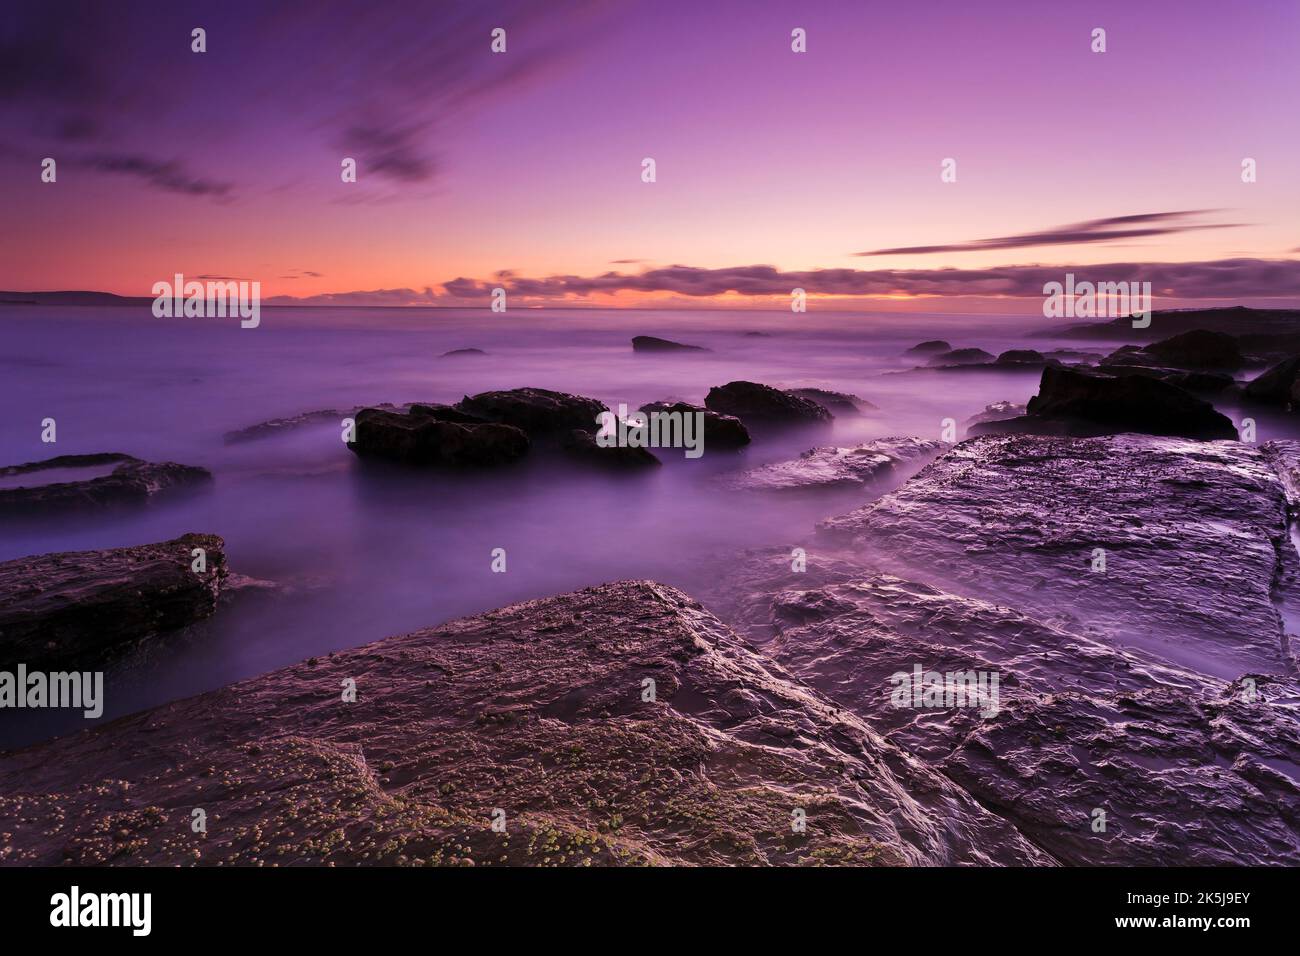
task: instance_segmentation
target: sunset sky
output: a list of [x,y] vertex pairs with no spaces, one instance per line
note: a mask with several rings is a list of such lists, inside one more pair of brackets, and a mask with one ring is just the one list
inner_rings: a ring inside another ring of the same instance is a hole
[[[782,305],[795,284],[836,308],[987,308],[1039,294],[1043,274],[1092,265],[1103,280],[1151,278],[1179,305],[1218,296],[1237,301],[1300,303],[1300,2],[1113,2],[703,3],[227,3],[9,3],[0,35],[0,290],[93,289],[138,296],[174,273],[259,279],[264,297],[295,296],[319,303],[485,305],[492,285],[512,289],[512,305]],[[357,158],[358,183],[340,181],[342,157]],[[807,29],[807,54],[790,51],[792,28]],[[206,29],[208,53],[190,52],[192,28]],[[1092,28],[1107,30],[1107,53],[1090,52]],[[57,183],[40,181],[42,158],[57,159]],[[492,54],[490,32],[507,29],[507,53]],[[940,182],[943,158],[957,159],[957,182]],[[1257,160],[1258,182],[1241,182],[1243,158]],[[641,182],[642,158],[656,159],[657,182]]]

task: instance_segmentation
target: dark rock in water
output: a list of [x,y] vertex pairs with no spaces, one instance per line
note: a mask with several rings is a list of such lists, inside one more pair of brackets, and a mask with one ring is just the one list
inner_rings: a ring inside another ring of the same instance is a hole
[[705,403],[708,408],[721,414],[736,416],[746,423],[753,421],[791,423],[830,422],[834,415],[819,403],[761,384],[744,381],[734,381],[722,386],[711,388],[706,397]]
[[451,350],[442,354],[440,357],[445,358],[478,357],[489,354],[483,350],[471,347]]
[[603,446],[598,444],[595,435],[582,429],[574,429],[561,439],[560,447],[570,456],[592,464],[621,469],[633,469],[661,465],[660,461],[648,448],[615,445]]
[[437,403],[412,403],[407,410],[411,416],[419,418],[430,418],[443,422],[448,422],[469,425],[474,425],[487,423],[486,419],[466,412],[456,406]]
[[[430,864],[492,865],[753,864],[1051,864],[1051,858],[950,781],[878,735],[861,719],[766,661],[701,606],[673,588],[649,582],[621,582],[509,607],[320,658],[0,757],[0,824],[8,865],[101,864],[139,865]],[[190,832],[197,780],[209,820],[220,820],[220,838]],[[505,810],[506,833],[492,832],[490,809]],[[807,833],[791,833],[792,814],[807,810]],[[340,703],[340,686],[355,680],[357,702]]]
[[790,394],[815,402],[837,416],[855,416],[878,408],[874,404],[856,395],[817,388],[798,388],[785,390]]
[[697,406],[684,402],[654,402],[641,406],[640,410],[647,413],[654,412],[687,415],[700,413],[704,414],[704,442],[706,450],[712,448],[734,449],[750,444],[751,436],[741,420],[731,415],[724,415],[701,406]]
[[580,396],[538,388],[522,388],[510,390],[487,392],[463,399],[455,407],[461,411],[488,421],[503,423],[521,429],[531,436],[562,436],[575,428],[595,432],[599,426],[598,415],[608,410],[601,402]]
[[1143,365],[1201,371],[1236,371],[1244,365],[1245,361],[1233,336],[1220,332],[1201,330],[1193,330],[1141,347],[1125,345],[1102,360],[1102,364]]
[[[823,533],[869,556],[879,569],[962,593],[971,593],[1120,645],[1137,646],[1181,666],[1229,680],[1248,672],[1290,673],[1293,665],[1275,603],[1299,560],[1288,539],[1288,499],[1277,470],[1259,447],[1235,442],[1210,443],[1136,435],[1101,438],[991,437],[963,441],[897,490],[870,505],[819,525]],[[1103,568],[1094,569],[1101,548]]]
[[[345,410],[339,409],[325,409],[306,412],[287,417],[273,419],[240,429],[229,431],[224,434],[223,439],[226,444],[235,444],[282,435],[290,430],[309,425],[329,423],[340,425],[345,418],[352,417],[359,411],[360,406]],[[408,407],[387,403],[371,407],[385,410],[400,411]]]
[[949,342],[942,340],[930,340],[918,344],[906,350],[905,355],[915,355],[948,352],[953,350]]
[[1232,422],[1214,409],[1212,405],[1171,384],[1143,376],[1100,376],[1048,365],[1043,371],[1038,394],[1027,403],[1027,416],[1004,422],[985,422],[971,426],[971,434],[1028,433],[1067,435],[1082,437],[1131,432],[1209,440],[1238,438]]
[[[227,573],[223,539],[211,534],[188,534],[170,541],[116,549],[45,554],[0,563],[0,670],[22,662],[32,669],[93,668],[165,632],[177,630],[212,614]],[[195,548],[205,550],[203,573],[192,570]]]
[[482,466],[500,465],[522,458],[529,451],[530,441],[523,431],[510,425],[487,422],[466,422],[454,419],[464,415],[456,409],[443,406],[454,420],[444,420],[438,416],[439,406],[413,406],[412,410],[405,414],[377,409],[363,409],[356,414],[355,441],[348,445],[357,456],[381,458],[413,465]]
[[802,454],[798,459],[764,465],[727,478],[725,482],[733,487],[756,490],[803,491],[828,488],[860,486],[892,473],[900,466],[911,464],[916,466],[937,456],[950,446],[943,442],[904,437],[877,439],[852,448],[825,447],[812,449]]
[[690,351],[710,351],[702,347],[683,344],[652,336],[639,335],[632,338],[632,346],[634,351],[649,352]]
[[995,356],[983,350],[976,348],[965,348],[949,351],[932,357],[927,364],[932,367],[946,367],[992,363]]
[[771,333],[760,331],[747,331],[743,333],[744,337],[760,337],[765,338],[772,337]]
[[1238,338],[1244,348],[1254,349],[1253,339],[1288,338],[1300,332],[1300,309],[1258,309],[1238,306],[1222,308],[1185,310],[1152,311],[1150,324],[1144,328],[1133,328],[1131,315],[1109,321],[1085,323],[1040,331],[1035,337],[1055,338],[1065,335],[1077,338],[1096,338],[1148,342],[1186,332],[1201,330],[1223,332]]
[[[208,469],[169,462],[148,462],[122,453],[98,453],[94,454],[59,456],[41,461],[0,468],[0,477],[9,487],[0,488],[0,514],[32,514],[67,510],[141,504],[162,493],[207,484],[213,479]],[[102,469],[103,465],[113,467],[109,474],[86,479],[42,483],[44,472],[82,469]],[[31,477],[32,485],[14,485],[25,477]]]
[[[792,575],[781,569],[786,554],[755,555],[733,573],[741,585],[730,616],[746,622],[749,635],[780,664],[961,785],[1062,863],[1092,865],[1294,865],[1300,858],[1300,822],[1292,811],[1300,792],[1294,769],[1300,767],[1300,725],[1292,708],[1277,704],[1300,689],[1292,678],[1255,675],[1259,699],[1247,701],[1244,681],[1218,681],[1112,639],[1035,619],[998,603],[962,596],[843,560],[810,557],[806,574]],[[939,678],[975,676],[973,694],[917,703],[910,691],[915,666]],[[1092,809],[1107,812],[1106,833],[1092,832]],[[892,694],[904,687],[902,707]],[[989,674],[998,676],[996,698]]]
[[1188,391],[1215,394],[1220,393],[1235,385],[1235,378],[1225,373],[1201,371],[1190,371],[1177,369],[1137,365],[1132,366],[1115,363],[1102,365],[1093,371],[1100,374],[1112,376],[1126,376],[1133,375],[1157,379]]
[[1025,405],[1006,401],[998,401],[988,405],[981,411],[967,419],[964,424],[968,427],[972,425],[985,422],[1006,420],[1025,415],[1026,411]]
[[1042,353],[1031,349],[1016,349],[1005,351],[998,355],[996,363],[1000,365],[1034,365],[1039,366],[1047,364],[1048,360]]
[[1245,386],[1244,393],[1245,397],[1257,402],[1281,405],[1289,408],[1300,402],[1300,388],[1297,388],[1297,380],[1300,376],[1300,355],[1283,361],[1272,367]]

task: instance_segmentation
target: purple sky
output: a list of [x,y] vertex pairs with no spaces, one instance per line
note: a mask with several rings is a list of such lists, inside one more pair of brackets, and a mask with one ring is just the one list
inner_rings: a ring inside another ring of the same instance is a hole
[[[1200,300],[1300,302],[1300,2],[1046,3],[788,3],[9,3],[0,43],[0,289],[99,289],[138,296],[174,273],[259,279],[265,294],[340,303],[484,304],[488,288],[504,284],[524,304],[781,306],[798,284],[827,306],[856,308],[1023,307],[1066,269],[1107,281],[1149,278],[1174,304]],[[191,53],[190,30],[206,28],[208,53]],[[792,28],[807,29],[808,53],[790,51]],[[340,182],[344,156],[358,160],[358,182]],[[1107,29],[1107,53],[1090,52],[1092,28]],[[507,29],[507,53],[490,52],[490,31]],[[57,183],[40,182],[44,157],[58,160]],[[1241,161],[1257,160],[1258,182],[1242,183]],[[656,159],[657,182],[641,182],[642,158]],[[940,163],[957,159],[957,182],[941,182]]]

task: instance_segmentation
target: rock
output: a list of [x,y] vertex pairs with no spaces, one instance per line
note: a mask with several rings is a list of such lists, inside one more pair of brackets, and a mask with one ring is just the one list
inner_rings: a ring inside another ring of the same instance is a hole
[[798,459],[764,465],[724,479],[729,486],[751,490],[791,490],[798,491],[840,487],[860,486],[890,474],[900,465],[924,462],[940,454],[950,446],[942,442],[910,438],[886,438],[869,442],[853,448],[821,447],[804,452]]
[[[82,455],[66,455],[0,469],[0,514],[28,514],[142,504],[160,494],[204,485],[212,481],[212,475],[207,469],[170,462],[148,462],[122,453],[98,453]],[[94,475],[109,467],[111,472],[94,477],[78,478],[75,471],[86,469]],[[71,479],[48,483],[47,478],[53,474]],[[28,477],[35,483],[27,485],[17,483]]]
[[1027,365],[1040,366],[1048,363],[1048,359],[1040,352],[1030,349],[1014,349],[1002,352],[996,359],[996,364],[1003,365],[1023,366]]
[[704,414],[704,444],[706,451],[711,448],[735,449],[747,445],[752,441],[748,431],[741,420],[731,415],[724,415],[701,406],[697,406],[684,402],[654,402],[641,406],[640,410],[647,413],[655,413]]
[[[456,420],[465,417],[459,410],[441,406],[417,406],[405,414],[370,408],[363,409],[355,415],[355,440],[348,447],[360,457],[379,458],[415,465],[464,466],[488,466],[504,464],[522,458],[529,451],[530,441],[521,429],[505,424]],[[446,409],[451,420],[443,420],[439,408]]]
[[1199,329],[1186,332],[1142,347],[1124,346],[1103,360],[1101,364],[1152,365],[1160,367],[1205,371],[1236,371],[1244,365],[1245,361],[1233,336],[1220,332]]
[[630,469],[661,465],[660,460],[647,448],[614,445],[605,447],[598,444],[595,435],[582,429],[574,429],[561,440],[561,448],[570,456],[585,462],[611,468]]
[[1297,379],[1300,375],[1300,355],[1285,360],[1275,365],[1246,385],[1244,391],[1245,397],[1257,402],[1280,405],[1290,408],[1300,400],[1300,391],[1297,387]]
[[1065,435],[1082,437],[1131,432],[1209,440],[1238,438],[1232,422],[1214,409],[1212,405],[1171,384],[1143,376],[1101,376],[1048,365],[1043,371],[1038,394],[1028,401],[1026,416],[1002,422],[985,422],[971,426],[971,434],[1024,433]]
[[693,351],[710,351],[702,347],[683,344],[652,336],[639,335],[632,339],[633,351],[648,352]]
[[[341,423],[343,419],[354,415],[357,410],[324,409],[301,413],[297,415],[273,419],[240,429],[229,431],[223,435],[224,444],[235,444],[277,436],[293,429],[308,425],[328,422]],[[381,407],[392,409],[391,405]]]
[[975,424],[993,421],[1000,421],[1022,416],[1026,413],[1026,405],[1005,401],[998,401],[988,405],[981,411],[967,419],[964,424],[968,427]]
[[1186,332],[1206,330],[1226,333],[1238,338],[1244,348],[1253,348],[1252,339],[1289,338],[1300,332],[1300,309],[1258,309],[1238,306],[1222,308],[1184,310],[1152,310],[1149,327],[1134,329],[1131,317],[1127,316],[1104,322],[1091,322],[1040,331],[1036,336],[1054,338],[1066,335],[1077,338],[1118,339],[1132,341],[1150,341]]
[[[876,734],[867,724],[767,662],[697,603],[675,589],[650,582],[620,582],[506,608],[335,654],[0,756],[0,822],[8,865],[98,864],[141,865],[422,865],[1051,864],[1050,858],[958,787]],[[188,824],[198,788],[209,821],[220,820],[219,836],[192,833]],[[807,807],[807,833],[791,833],[792,811]],[[340,686],[351,679],[357,686],[357,703],[340,703]],[[505,811],[504,835],[489,827],[491,807]]]
[[[1293,666],[1275,603],[1298,560],[1288,538],[1288,502],[1278,473],[1259,447],[1231,442],[1209,443],[1135,435],[1097,438],[989,437],[964,441],[880,501],[818,525],[824,535],[870,557],[878,569],[1006,605],[1114,646],[1132,645],[1188,669],[1229,680],[1248,672],[1288,673]],[[1092,571],[1100,548],[1105,570]]]
[[445,358],[464,358],[486,356],[488,353],[480,349],[471,347],[451,350],[442,354],[440,357]]
[[945,352],[931,358],[927,364],[932,367],[949,367],[969,365],[980,365],[990,363],[994,361],[993,355],[981,349],[975,348],[965,348]]
[[1151,366],[1117,364],[1104,364],[1094,370],[1098,374],[1113,376],[1124,376],[1133,375],[1156,379],[1189,391],[1211,394],[1219,394],[1235,385],[1235,379],[1226,373],[1197,371],[1191,371]]
[[815,402],[836,416],[854,416],[878,408],[874,404],[856,395],[817,388],[798,388],[785,390],[789,394]]
[[522,430],[531,437],[562,436],[576,428],[594,432],[599,428],[598,415],[608,410],[601,402],[580,396],[538,388],[523,388],[503,391],[492,391],[465,398],[455,406],[461,411],[485,420],[511,425]]
[[833,414],[818,403],[765,385],[746,381],[733,381],[723,386],[711,388],[706,397],[705,403],[708,408],[721,414],[734,416],[747,423],[753,421],[791,423],[816,423],[832,421]]
[[[211,534],[187,534],[170,541],[115,549],[44,554],[0,563],[0,670],[22,663],[34,670],[97,668],[126,651],[167,632],[178,630],[212,614],[227,573],[223,539]],[[206,570],[200,574],[192,570],[194,548],[204,549]]]
[[[750,634],[773,659],[929,765],[936,766],[1062,863],[1078,865],[1294,865],[1300,858],[1300,820],[1291,810],[1300,794],[1300,729],[1293,708],[1277,704],[1300,689],[1290,677],[1256,675],[1260,700],[1245,701],[1242,681],[1218,681],[1145,653],[1040,621],[1000,604],[963,596],[836,559],[810,560],[806,574],[790,575],[785,551],[752,556],[735,574],[747,620],[770,622]],[[998,676],[997,699],[934,701],[942,706],[897,706],[891,692],[918,664],[924,673]],[[1107,810],[1107,831],[1095,834],[1090,826],[1093,807]]]
[[938,353],[945,353],[953,350],[949,342],[942,340],[930,340],[918,344],[906,350],[905,355],[916,355]]

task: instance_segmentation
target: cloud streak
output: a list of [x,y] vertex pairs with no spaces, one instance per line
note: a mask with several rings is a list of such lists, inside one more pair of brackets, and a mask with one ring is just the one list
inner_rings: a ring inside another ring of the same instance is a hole
[[1093,220],[1060,226],[1034,232],[945,244],[890,248],[854,253],[858,257],[897,255],[924,255],[942,253],[999,250],[1049,246],[1101,243],[1213,229],[1236,228],[1242,224],[1187,223],[1190,218],[1207,214],[1217,210],[1187,210],[1127,215]]

